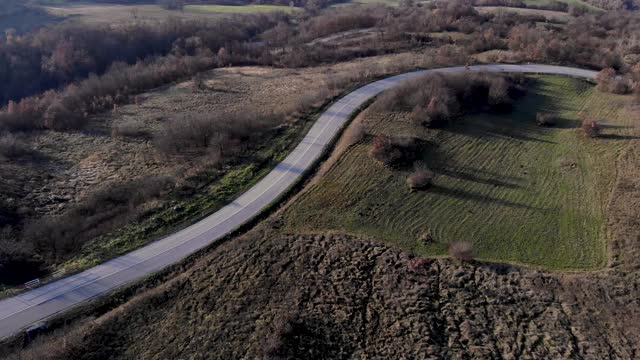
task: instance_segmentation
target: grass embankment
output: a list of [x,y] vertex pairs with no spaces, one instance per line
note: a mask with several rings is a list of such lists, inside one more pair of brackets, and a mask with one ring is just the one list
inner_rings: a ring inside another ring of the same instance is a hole
[[243,6],[223,5],[188,5],[184,7],[186,12],[231,13],[250,13],[269,12],[280,11],[288,13],[292,13],[301,9],[295,7],[274,5],[247,5]]
[[542,16],[546,19],[545,23],[550,24],[563,25],[567,23],[571,17],[568,13],[564,12],[525,8],[506,7],[496,6],[484,6],[482,7],[476,7],[476,10],[482,14],[487,13],[491,13],[495,14],[503,12],[509,12],[518,14],[524,16]]
[[159,5],[153,4],[122,4],[100,3],[71,3],[62,1],[45,3],[40,7],[52,15],[66,17],[68,22],[77,22],[89,24],[120,23],[127,23],[133,21],[164,21],[168,16],[182,19],[201,20],[207,20],[232,14],[238,14],[259,13],[279,11],[289,13],[296,12],[299,8],[286,6],[264,5],[248,5],[244,6],[222,5],[186,5],[183,11],[168,10]]
[[[570,5],[582,7],[586,8],[592,11],[600,12],[604,12],[605,10],[590,4],[584,1],[578,0],[556,0],[558,1]],[[529,6],[537,6],[544,5],[550,3],[550,1],[544,0],[524,0],[524,3]]]
[[[416,136],[428,142],[421,160],[436,172],[434,186],[429,190],[410,193],[405,180],[412,170],[399,171],[386,168],[371,157],[371,139],[351,147],[326,175],[286,211],[287,230],[294,232],[339,231],[380,239],[420,255],[444,255],[449,243],[456,241],[471,241],[479,259],[525,263],[552,269],[595,269],[606,263],[605,209],[615,176],[615,158],[628,142],[628,115],[624,109],[628,97],[598,93],[593,86],[583,81],[562,77],[544,76],[535,79],[525,97],[519,100],[510,114],[478,114],[465,117],[450,127],[438,130],[419,127],[402,114],[365,114],[365,123],[372,134]],[[581,113],[608,122],[603,138],[591,139],[580,133],[578,119]],[[540,128],[534,123],[537,111],[553,112],[563,119],[553,128]],[[421,241],[425,233],[434,237],[432,242]]]

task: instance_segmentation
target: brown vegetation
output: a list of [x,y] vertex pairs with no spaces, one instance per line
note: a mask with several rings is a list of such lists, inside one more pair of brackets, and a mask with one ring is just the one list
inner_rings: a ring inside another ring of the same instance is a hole
[[585,0],[585,2],[602,9],[611,10],[636,10],[640,7],[640,3],[636,0]]
[[58,262],[63,260],[70,254],[76,251],[89,240],[136,220],[145,213],[145,206],[151,201],[160,197],[170,191],[174,185],[173,179],[163,177],[147,177],[123,184],[109,185],[100,189],[84,202],[57,216],[47,216],[27,224],[24,231],[24,239],[31,244],[37,253],[46,255],[45,261]]
[[150,131],[139,121],[133,120],[129,120],[125,122],[114,127],[112,131],[112,136],[120,137],[139,138],[147,138],[151,136]]
[[121,64],[114,65],[108,72],[101,76],[92,76],[76,84],[71,85],[58,92],[50,91],[40,96],[26,98],[17,103],[11,103],[6,112],[0,113],[0,129],[4,128],[9,131],[24,131],[44,129],[57,130],[73,130],[80,129],[86,125],[88,115],[111,109],[116,105],[129,102],[129,98],[136,94],[156,87],[168,81],[174,81],[182,77],[202,71],[212,66],[212,58],[203,56],[186,56],[180,57],[170,56],[164,58],[160,58],[150,63],[140,62],[132,66]]
[[626,94],[630,92],[635,85],[633,79],[633,72],[628,76],[623,77],[617,75],[615,70],[611,68],[607,68],[599,72],[597,76],[597,86],[600,91],[609,92],[617,94]]
[[[248,40],[257,32],[263,31],[274,25],[280,15],[276,14],[261,14],[230,18],[223,18],[206,22],[185,21],[170,19],[161,24],[132,23],[121,26],[91,26],[66,24],[50,28],[44,28],[31,34],[8,36],[4,41],[0,40],[0,76],[3,86],[0,90],[0,105],[10,100],[16,101],[46,90],[58,88],[72,81],[84,78],[91,74],[102,74],[118,62],[133,64],[144,58],[172,53],[176,55],[193,55],[206,49],[215,53],[223,46]],[[127,84],[120,80],[121,90]],[[167,78],[164,83],[173,81]]]
[[262,138],[266,131],[281,123],[285,114],[271,114],[267,115],[248,112],[241,113],[225,113],[182,116],[170,119],[164,123],[163,127],[154,139],[158,149],[164,153],[174,155],[179,154],[200,153],[209,151],[214,158],[220,159],[237,151]]
[[[570,357],[632,357],[637,351],[634,321],[638,275],[592,276],[571,280],[507,266],[457,265],[445,260],[412,259],[390,248],[345,237],[271,235],[223,244],[198,265],[170,283],[59,339],[35,347],[22,358],[181,357],[187,354],[225,358],[246,357],[406,357],[406,348],[435,357]],[[305,14],[294,20],[278,15],[235,19],[213,25],[166,22],[166,28],[149,29],[140,25],[84,31],[68,29],[46,30],[26,36],[9,35],[0,48],[1,99],[7,106],[0,119],[3,128],[12,132],[36,129],[70,130],[85,127],[92,115],[132,101],[138,93],[178,79],[191,78],[204,69],[239,64],[305,66],[409,49],[429,49],[421,66],[465,64],[473,53],[496,50],[507,52],[512,60],[569,64],[606,70],[598,78],[602,90],[622,93],[640,86],[640,72],[634,35],[639,31],[637,19],[630,13],[591,14],[571,20],[570,26],[559,28],[537,23],[541,18],[477,13],[470,4],[453,1],[395,8],[340,9],[315,17]],[[48,264],[61,261],[92,239],[152,212],[174,187],[174,180],[160,175],[106,185],[94,194],[44,217],[26,213],[30,210],[0,197],[0,260],[6,272],[15,272],[11,264],[41,259]],[[128,119],[106,127],[114,136],[136,138],[121,144],[152,140],[164,161],[190,156],[223,159],[253,142],[269,140],[291,108],[272,114],[255,112],[244,104],[227,103],[234,111],[210,110],[205,114],[185,114],[158,115],[156,129]],[[430,76],[381,96],[377,109],[403,110],[425,126],[440,126],[469,111],[502,110],[519,94],[520,79],[480,74],[457,78]],[[413,139],[379,135],[373,139],[372,155],[387,166],[413,165],[421,145]],[[14,164],[32,147],[17,134],[0,137],[0,154]],[[616,251],[633,254],[637,213],[625,213],[616,220],[627,225],[627,234],[615,243]],[[328,95],[356,80],[368,79],[379,73],[364,70],[326,79]],[[311,41],[337,33],[373,27],[377,30],[339,44]],[[451,256],[466,261],[474,259],[468,242],[451,245]],[[409,187],[417,189],[431,182],[431,177],[417,171],[406,180]],[[218,90],[196,76],[191,97]],[[632,185],[629,179],[616,188],[620,199]],[[590,137],[599,126],[596,121],[584,124]],[[315,99],[311,95],[294,107],[301,110]],[[360,142],[365,134],[357,130],[349,144]],[[28,217],[23,242],[21,222]],[[598,334],[594,322],[609,331]],[[540,114],[545,126],[550,125],[546,114]],[[248,92],[244,86],[234,96]],[[393,63],[392,71],[404,69]]]
[[525,89],[521,86],[525,78],[517,76],[506,76],[474,73],[458,75],[444,74],[427,74],[417,79],[412,80],[385,93],[374,103],[373,109],[380,112],[391,111],[411,111],[411,117],[414,121],[427,127],[440,127],[464,114],[480,110],[503,110],[511,105],[514,98],[522,94]]
[[417,170],[410,175],[407,179],[407,185],[411,191],[415,190],[419,190],[427,188],[432,185],[434,176],[433,172],[429,170],[421,169],[422,170]]
[[554,114],[550,113],[538,112],[536,115],[536,122],[538,126],[549,127],[556,125],[557,121],[556,117]]
[[415,138],[397,137],[392,137],[385,135],[377,135],[373,140],[373,144],[371,153],[374,158],[385,165],[392,167],[398,167],[412,164],[416,157],[420,148],[418,140]]
[[[0,286],[19,284],[37,277],[66,261],[73,260],[88,253],[78,251],[86,245],[93,249],[109,247],[108,251],[100,250],[105,256],[110,250],[111,238],[129,247],[121,234],[122,229],[146,229],[135,240],[138,245],[153,239],[190,218],[190,213],[172,210],[171,203],[204,192],[230,169],[255,164],[256,170],[270,167],[274,157],[297,140],[297,130],[303,128],[308,111],[322,104],[342,88],[328,90],[325,86],[307,90],[309,79],[321,84],[326,77],[324,69],[300,72],[285,70],[246,67],[239,69],[221,69],[200,76],[207,89],[194,94],[189,81],[137,96],[136,104],[122,106],[116,111],[87,117],[86,131],[64,133],[44,131],[0,135],[0,176],[3,180],[0,198],[6,201],[0,211],[0,231],[9,240],[0,244]],[[102,196],[110,191],[121,191],[123,196],[133,199],[137,196],[131,187],[144,186],[144,178],[173,178],[176,186],[169,184],[166,191],[128,203],[117,194]],[[167,213],[171,214],[172,223],[152,219]],[[217,194],[209,197],[213,201],[227,201]],[[336,75],[354,72],[336,69]],[[282,112],[273,114],[274,106]],[[288,87],[281,87],[283,79]]]
[[574,276],[550,275],[513,266],[473,263],[461,265],[446,259],[419,259],[376,243],[341,235],[279,235],[263,229],[235,241],[223,244],[195,264],[177,269],[169,282],[144,292],[122,306],[106,313],[95,311],[96,319],[88,318],[74,327],[64,328],[49,338],[42,338],[18,354],[4,357],[26,359],[176,358],[188,356],[218,359],[241,358],[401,358],[408,353],[418,353],[435,358],[467,357],[472,358],[564,358],[568,357],[597,358],[605,357],[632,358],[638,348],[638,330],[635,324],[640,313],[636,298],[640,283],[637,275],[612,274],[609,278],[585,274]]
[[600,135],[601,127],[598,121],[590,119],[584,119],[582,122],[581,128],[585,135],[591,138],[594,138],[599,136]]
[[31,149],[22,141],[12,134],[0,134],[0,158],[10,159],[14,159],[19,158],[32,153]]
[[453,258],[465,262],[471,262],[474,258],[473,251],[473,247],[470,242],[462,241],[458,241],[450,244],[449,247],[449,255]]
[[[231,64],[260,64],[299,67],[427,46],[437,48],[434,64],[466,63],[472,53],[510,49],[513,59],[566,63],[589,67],[610,68],[625,74],[630,74],[637,59],[635,45],[630,41],[620,41],[611,46],[607,45],[605,37],[625,39],[639,30],[631,14],[608,14],[580,17],[570,26],[560,29],[534,26],[538,19],[477,13],[468,3],[448,2],[428,6],[392,8],[378,7],[340,9],[316,16],[305,16],[298,26],[283,14],[259,15],[233,18],[205,23],[171,20],[160,26],[151,26],[135,23],[127,26],[82,28],[66,25],[22,36],[9,35],[0,50],[0,78],[6,85],[0,95],[0,103],[15,100],[0,116],[0,126],[13,131],[46,128],[62,130],[81,128],[86,115],[127,102],[137,93],[185,76],[192,76],[203,69]],[[327,35],[374,26],[378,28],[360,41],[339,46],[311,41]],[[621,80],[604,79],[602,87],[617,93],[623,93],[640,87],[636,76],[624,75]],[[87,77],[91,73],[108,74],[57,92],[26,98],[30,95]],[[439,117],[442,105],[436,98],[429,108],[426,102],[415,109],[418,118]],[[444,31],[476,35],[455,41],[429,35]],[[260,35],[267,41],[260,45],[253,40]],[[153,60],[149,56],[169,55],[165,58]]]

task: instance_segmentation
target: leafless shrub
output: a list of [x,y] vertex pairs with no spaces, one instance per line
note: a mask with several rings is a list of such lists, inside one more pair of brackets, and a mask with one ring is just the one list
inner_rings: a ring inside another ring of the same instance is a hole
[[411,191],[425,189],[432,185],[434,176],[434,174],[431,170],[422,169],[421,170],[417,170],[410,175],[407,179],[407,185]]
[[354,122],[345,132],[344,138],[347,146],[352,146],[363,140],[366,134],[366,129],[365,125],[360,122]]
[[473,248],[472,244],[470,242],[462,241],[457,241],[450,244],[449,249],[449,254],[451,257],[464,262],[469,262],[474,259]]
[[434,240],[433,236],[430,231],[426,231],[420,235],[418,239],[419,241],[425,245],[428,245],[434,242]]
[[595,138],[599,136],[600,135],[601,127],[599,123],[597,121],[589,119],[585,119],[582,123],[581,128],[586,136],[593,138]]
[[427,127],[439,127],[463,113],[483,110],[488,108],[498,110],[510,106],[516,96],[522,94],[522,78],[490,74],[474,73],[461,75],[455,74],[435,74],[427,74],[395,88],[383,94],[372,106],[372,111],[403,111],[410,112],[411,119],[417,123]]
[[230,153],[241,150],[250,145],[251,139],[261,137],[268,129],[273,129],[278,122],[282,120],[283,115],[270,114],[264,115],[248,111],[244,113],[197,114],[173,118],[166,122],[160,132],[156,135],[154,140],[157,147],[164,154],[173,155],[191,153],[202,154],[210,152],[221,158]]
[[172,178],[161,176],[150,176],[126,183],[106,185],[93,194],[85,201],[71,208],[61,215],[55,216],[48,216],[30,222],[25,225],[23,238],[30,242],[38,253],[49,262],[54,262],[62,260],[69,254],[75,252],[87,241],[114,230],[126,224],[137,220],[144,210],[144,204],[153,199],[160,197],[173,189],[174,183]]
[[601,91],[606,92],[610,92],[616,94],[626,94],[632,91],[633,85],[631,80],[627,77],[618,76],[615,70],[611,68],[607,68],[600,71],[596,77],[597,83],[597,88]]
[[426,271],[428,264],[429,266],[429,262],[427,259],[421,258],[414,258],[409,261],[408,266],[408,270],[411,272],[419,274],[424,274]]
[[290,113],[296,112],[297,113],[302,114],[314,108],[320,107],[330,96],[330,92],[326,86],[319,86],[313,90],[306,91],[297,97],[293,100],[293,104],[290,109],[281,109],[281,112]]
[[201,73],[197,73],[192,79],[192,84],[194,92],[196,92],[203,91],[207,89],[207,86],[204,77]]
[[123,123],[116,126],[112,129],[112,136],[120,137],[141,138],[147,138],[151,135],[149,131],[142,122],[134,120],[128,120]]
[[79,109],[75,111],[68,108],[65,104],[60,101],[56,101],[49,106],[43,115],[44,125],[47,129],[60,131],[65,130],[71,130],[80,129],[86,122],[86,120],[82,114],[78,113]]
[[549,127],[556,125],[556,118],[552,113],[538,112],[536,115],[536,122],[538,126]]
[[262,341],[262,349],[267,358],[274,359],[282,359],[287,358],[287,352],[291,350],[286,348],[291,345],[291,341],[293,337],[299,336],[300,321],[298,312],[293,309],[275,318],[269,326],[268,336],[265,337]]
[[17,138],[12,134],[6,134],[0,135],[0,157],[3,157],[7,159],[13,159],[21,157],[30,154],[32,151],[26,144]]
[[609,89],[612,93],[621,95],[630,93],[631,91],[631,86],[624,80],[618,79],[614,81],[613,81]]
[[418,139],[412,138],[392,137],[385,135],[378,135],[373,140],[373,146],[371,152],[372,156],[377,160],[388,166],[394,167],[406,165],[412,163],[416,156],[419,149]]
[[402,155],[401,151],[396,147],[394,145],[391,138],[385,135],[379,135],[374,138],[373,143],[372,154],[374,158],[383,163],[387,165],[393,164],[401,159]]

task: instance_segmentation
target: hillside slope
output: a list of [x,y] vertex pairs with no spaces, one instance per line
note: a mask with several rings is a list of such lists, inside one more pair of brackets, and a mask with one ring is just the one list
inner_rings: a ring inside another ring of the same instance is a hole
[[[267,231],[221,246],[191,269],[163,286],[139,296],[122,307],[22,354],[23,358],[56,359],[147,358],[277,358],[338,359],[357,358],[446,357],[563,358],[570,357],[601,358],[606,355],[629,359],[637,350],[639,334],[633,323],[640,313],[640,305],[633,296],[640,288],[638,275],[594,276],[566,279],[512,267],[481,264],[461,265],[448,260],[420,260],[381,245],[344,236],[302,236],[280,235]],[[587,284],[591,291],[584,291]]]
[[[472,241],[478,257],[485,260],[524,263],[548,269],[581,270],[602,268],[606,263],[607,231],[613,227],[606,227],[607,207],[616,176],[616,160],[622,151],[637,139],[636,117],[630,110],[633,97],[600,93],[584,81],[554,76],[529,78],[527,94],[515,101],[512,110],[499,112],[484,111],[462,117],[441,128],[428,128],[416,122],[412,111],[386,109],[383,97],[359,117],[368,135],[353,144],[328,172],[289,208],[285,217],[285,228],[294,233],[334,231],[383,240],[418,255],[429,256],[446,254],[448,245],[456,241]],[[423,145],[416,151],[414,163],[395,168],[385,165],[371,155],[376,136],[411,138]],[[434,172],[433,187],[423,191],[409,191],[406,177],[422,167]],[[581,118],[595,118],[607,124],[601,138],[589,139],[580,132]],[[559,121],[554,127],[536,126],[536,113],[552,113]]]

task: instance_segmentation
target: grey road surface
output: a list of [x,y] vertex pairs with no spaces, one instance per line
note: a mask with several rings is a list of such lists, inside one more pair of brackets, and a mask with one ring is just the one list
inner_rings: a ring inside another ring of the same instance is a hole
[[234,201],[198,223],[134,251],[79,273],[0,301],[0,338],[5,338],[29,326],[117,288],[158,271],[217,241],[253,218],[276,200],[301,179],[303,173],[310,168],[337,135],[353,113],[362,105],[383,91],[404,81],[428,72],[461,73],[472,71],[534,73],[557,74],[594,79],[596,72],[574,68],[543,65],[496,65],[465,66],[413,72],[387,78],[362,87],[343,97],[324,112],[298,146],[264,178]]

